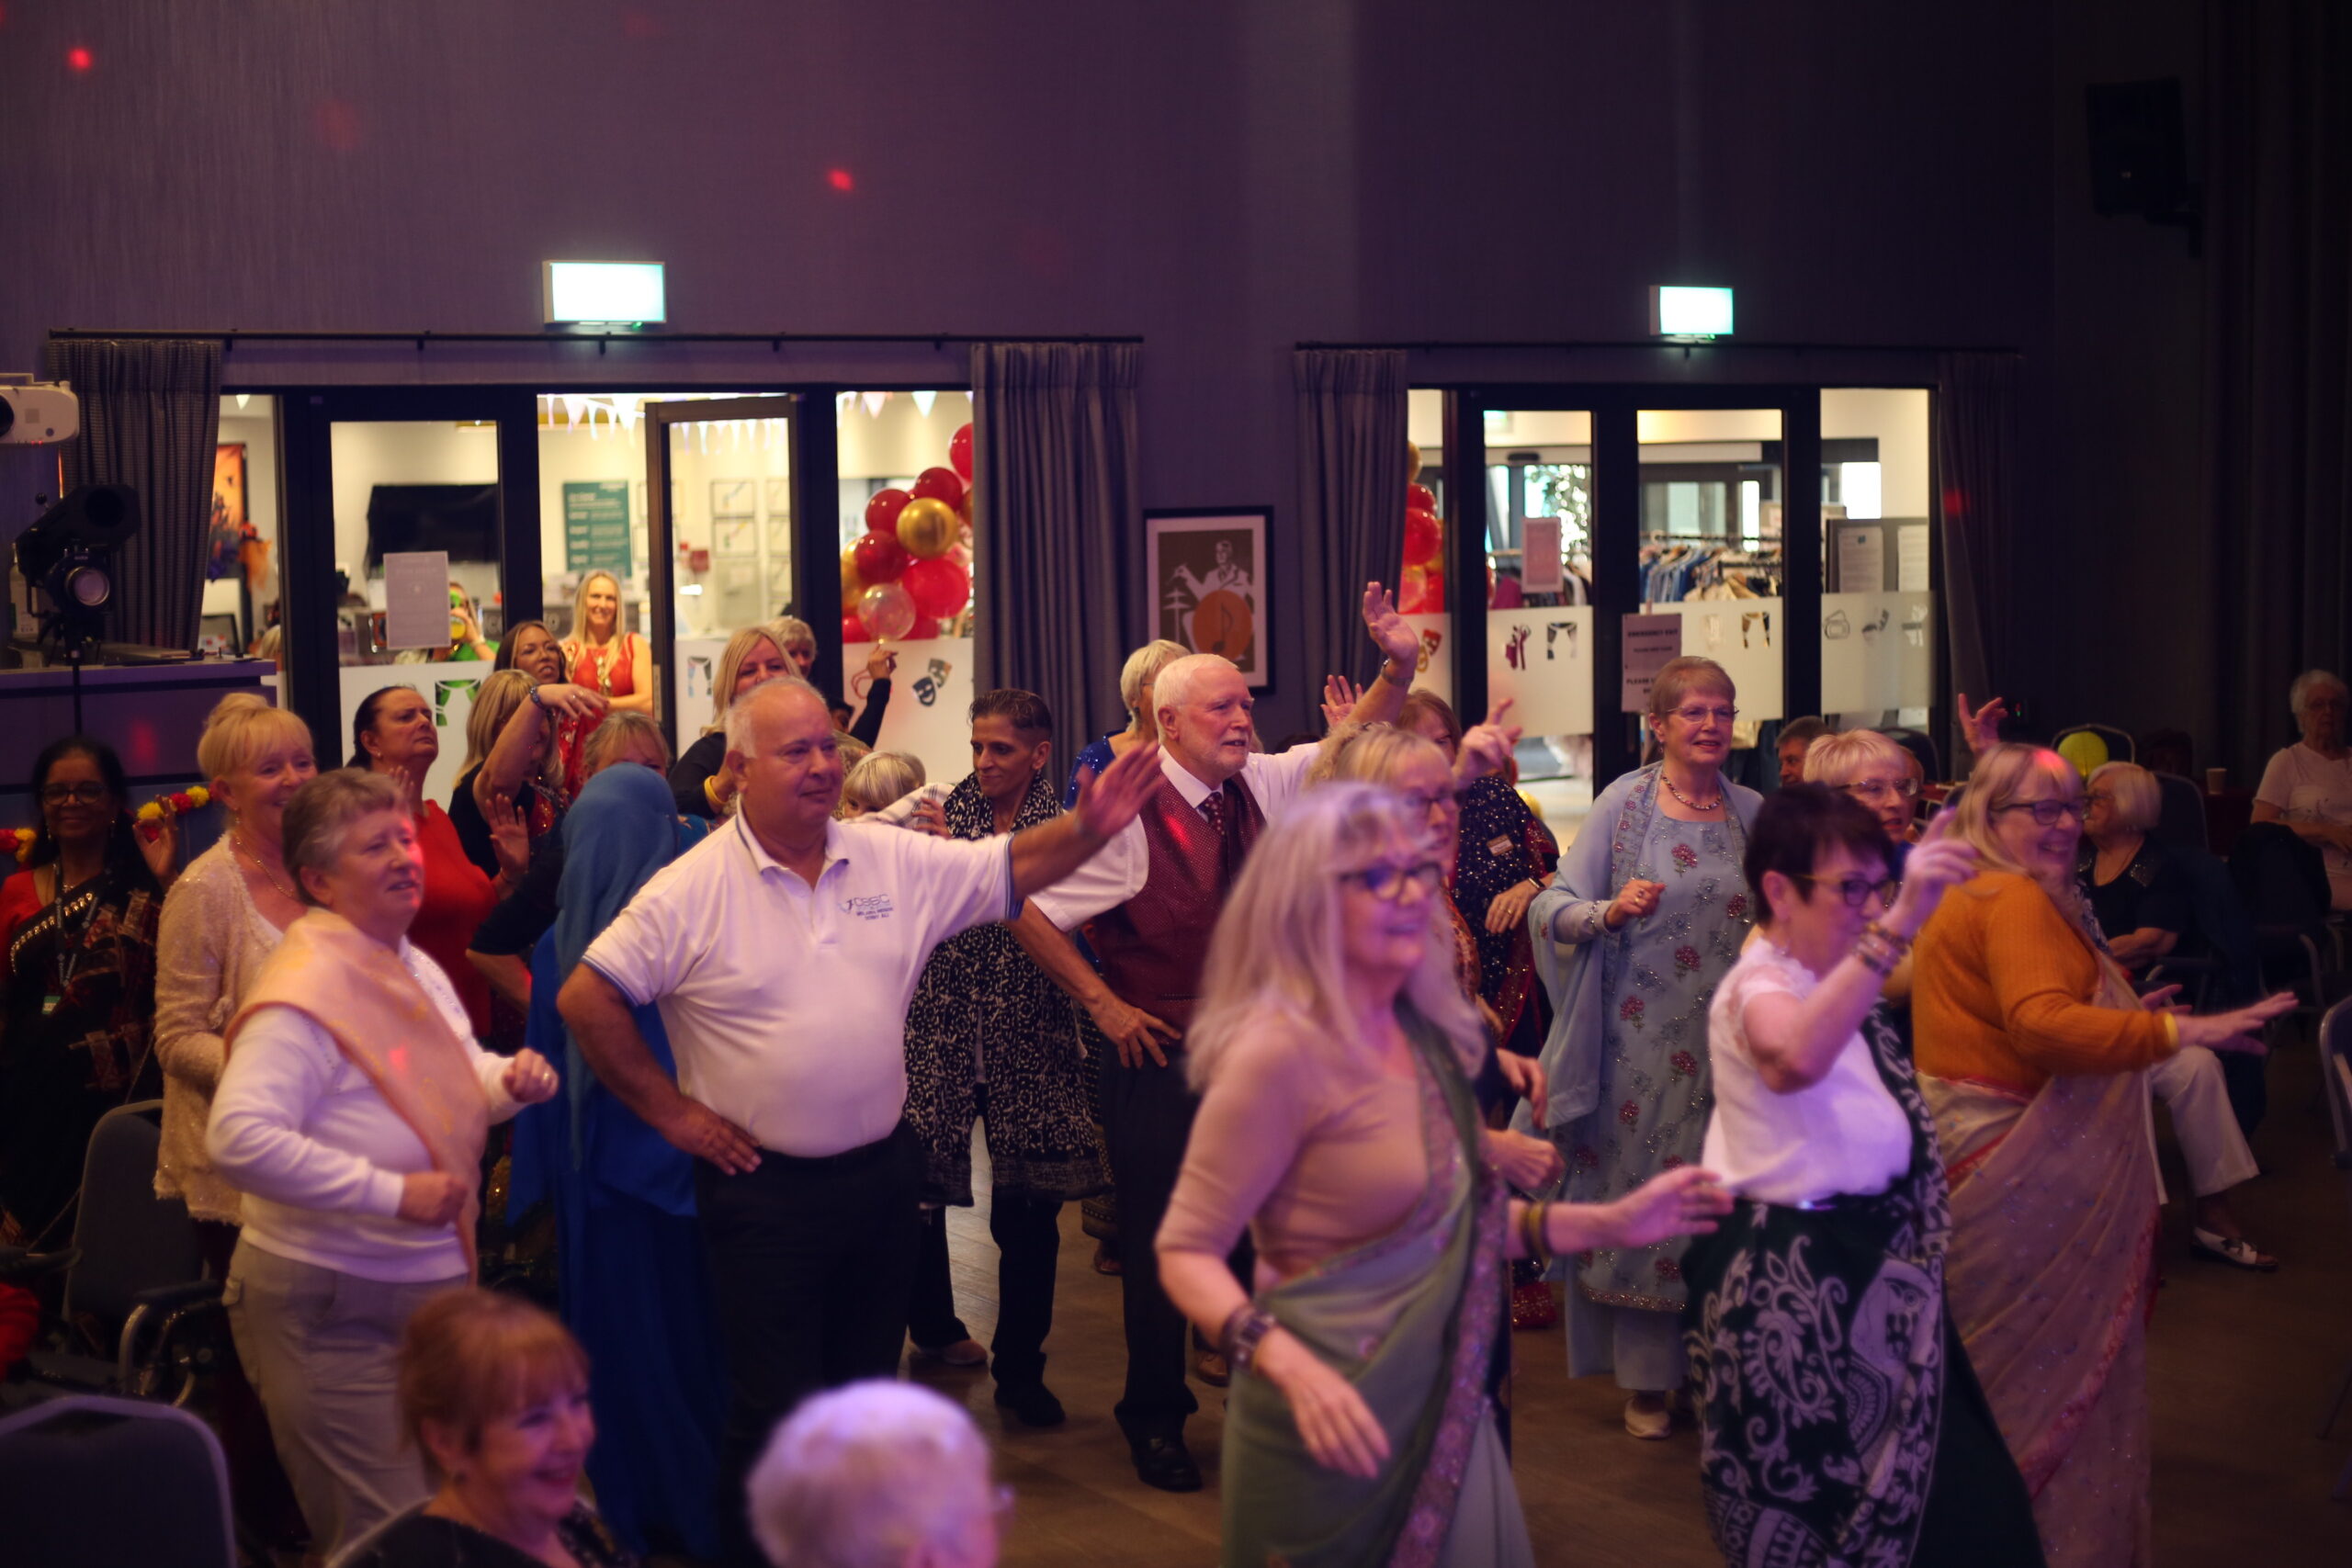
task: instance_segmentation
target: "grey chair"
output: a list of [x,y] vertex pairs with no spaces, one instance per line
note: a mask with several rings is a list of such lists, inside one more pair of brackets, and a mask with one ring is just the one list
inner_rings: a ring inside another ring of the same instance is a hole
[[44,1568],[237,1568],[227,1461],[218,1439],[201,1419],[170,1405],[97,1395],[79,1395],[50,1400],[0,1421],[0,1519],[5,1519],[6,1560]]
[[[2332,1007],[2323,1020],[2319,1035],[2319,1056],[2335,1142],[2334,1163],[2345,1186],[2347,1205],[2352,1205],[2352,998]],[[2352,1388],[2352,1360],[2348,1360],[2318,1432],[2322,1439],[2328,1436]],[[2352,1493],[2352,1457],[2348,1457],[2331,1493],[2338,1500]]]
[[221,1282],[207,1279],[194,1223],[181,1201],[159,1198],[153,1188],[160,1142],[161,1100],[146,1100],[117,1107],[101,1117],[88,1145],[73,1242],[75,1258],[65,1277],[63,1309],[69,1325],[97,1325],[105,1339],[87,1335],[84,1350],[36,1350],[28,1358],[34,1384],[11,1393],[40,1398],[63,1390],[157,1397],[177,1373],[172,1403],[187,1403],[212,1341],[187,1331],[193,1320],[218,1316]]
[[2158,821],[2151,836],[2168,846],[2210,850],[2209,829],[2202,790],[2190,779],[2165,773],[2153,773],[2161,791],[2161,808]]

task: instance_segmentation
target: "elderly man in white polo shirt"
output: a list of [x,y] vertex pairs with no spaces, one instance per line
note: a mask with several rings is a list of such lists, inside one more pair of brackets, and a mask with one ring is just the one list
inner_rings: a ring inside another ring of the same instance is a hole
[[[1007,838],[958,841],[916,834],[848,831],[832,820],[843,777],[825,700],[804,682],[786,676],[757,686],[727,713],[728,761],[742,780],[739,816],[654,877],[592,945],[560,993],[559,1007],[598,1078],[670,1142],[697,1157],[697,1201],[732,1383],[722,1455],[723,1514],[733,1553],[749,1562],[741,1481],[775,1419],[814,1389],[896,1373],[916,1260],[922,1156],[903,1119],[907,1003],[935,944],[969,926],[1006,918],[1119,836],[1159,779],[1155,748],[1142,747],[1112,763],[1067,816]],[[647,1048],[630,1008],[658,1004],[679,1066],[673,1084]]]

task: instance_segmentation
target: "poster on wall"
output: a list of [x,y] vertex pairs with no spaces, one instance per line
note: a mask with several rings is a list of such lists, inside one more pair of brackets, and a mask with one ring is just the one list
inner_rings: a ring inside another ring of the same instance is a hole
[[710,514],[713,519],[749,519],[756,516],[755,480],[721,479],[710,481]]
[[561,491],[566,550],[565,570],[573,573],[605,570],[625,581],[632,572],[632,536],[629,484],[626,479],[564,481]]
[[246,446],[243,443],[217,444],[205,575],[209,581],[232,576],[238,570],[241,547],[248,536],[258,537],[249,524],[246,499]]
[[1227,508],[1212,511],[1147,511],[1147,578],[1153,593],[1153,634],[1199,652],[1216,652],[1235,662],[1252,688],[1270,683],[1266,615],[1265,538],[1272,508]]

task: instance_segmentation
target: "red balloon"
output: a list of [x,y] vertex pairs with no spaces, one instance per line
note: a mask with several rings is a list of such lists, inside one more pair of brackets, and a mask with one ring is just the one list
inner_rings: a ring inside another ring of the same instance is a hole
[[968,484],[973,473],[972,453],[973,427],[968,421],[953,434],[949,446],[949,460],[956,473]]
[[953,560],[944,557],[912,562],[905,570],[905,586],[913,598],[919,613],[944,621],[961,612],[969,598],[970,583],[969,574]]
[[866,526],[870,532],[888,534],[894,532],[899,513],[912,497],[908,491],[891,488],[887,488],[875,493],[868,501],[865,516]]
[[934,467],[925,469],[918,478],[911,491],[912,499],[939,499],[952,510],[960,507],[966,491],[965,482],[950,468]]
[[1408,485],[1408,508],[1424,510],[1434,514],[1437,511],[1437,502],[1433,490],[1416,481]]
[[927,640],[938,637],[941,634],[941,624],[937,618],[919,613],[915,623],[905,640]]
[[866,630],[860,616],[854,610],[843,610],[842,620],[842,639],[844,644],[861,643],[871,640],[870,635]]
[[853,547],[854,559],[861,580],[870,586],[897,581],[908,569],[910,554],[892,534],[873,531],[860,539]]
[[1444,610],[1444,579],[1442,571],[1419,566],[1408,566],[1402,574],[1397,595],[1397,610],[1404,615],[1438,614]]
[[1442,534],[1437,519],[1428,511],[1418,508],[1408,512],[1405,524],[1403,562],[1408,566],[1430,563],[1437,557],[1442,547]]

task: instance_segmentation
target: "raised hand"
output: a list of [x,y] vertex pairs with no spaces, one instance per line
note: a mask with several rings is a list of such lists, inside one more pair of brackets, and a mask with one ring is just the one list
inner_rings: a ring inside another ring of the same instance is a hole
[[1363,614],[1369,634],[1390,662],[1410,671],[1416,666],[1419,649],[1419,634],[1405,620],[1396,607],[1392,597],[1377,581],[1367,583],[1363,601]]
[[865,662],[865,672],[871,682],[894,676],[899,654],[883,643],[878,641],[874,644]]
[[1999,727],[2010,715],[2005,699],[1996,696],[1979,707],[1972,708],[1969,694],[1962,692],[1957,694],[1957,702],[1962,718],[1962,737],[1973,756],[2000,741]]
[[1512,761],[1515,749],[1522,734],[1521,727],[1507,724],[1507,715],[1515,699],[1506,697],[1492,707],[1484,722],[1464,732],[1454,770],[1457,787],[1490,773],[1506,772]]
[[1901,890],[1887,918],[1887,924],[1896,934],[1906,937],[1917,934],[1949,889],[1974,877],[1978,869],[1976,850],[1957,834],[1955,814],[1946,811],[1933,819],[1906,859]]
[[568,682],[558,682],[541,684],[536,688],[535,694],[539,706],[559,717],[572,720],[597,719],[609,706],[608,699],[590,688]]
[[1105,841],[1115,836],[1133,821],[1160,778],[1158,744],[1147,742],[1114,759],[1098,776],[1089,773],[1080,778],[1075,811],[1088,833]]
[[503,794],[492,794],[482,814],[491,836],[493,851],[503,875],[509,878],[520,876],[527,867],[530,845],[527,825],[513,796]]
[[1362,690],[1341,674],[1328,674],[1325,682],[1322,708],[1328,728],[1334,727],[1349,718],[1363,695]]
[[1621,929],[1631,920],[1644,919],[1656,911],[1664,886],[1662,883],[1632,877],[1611,903],[1607,913],[1606,921],[1611,931]]

